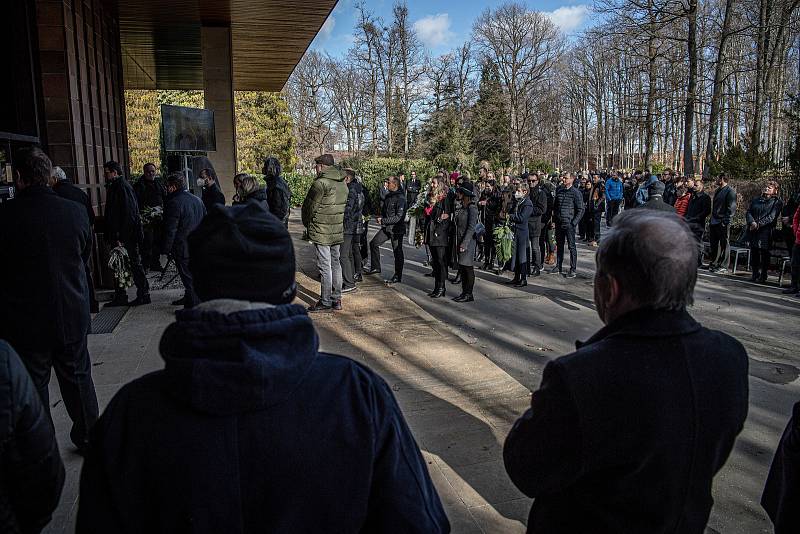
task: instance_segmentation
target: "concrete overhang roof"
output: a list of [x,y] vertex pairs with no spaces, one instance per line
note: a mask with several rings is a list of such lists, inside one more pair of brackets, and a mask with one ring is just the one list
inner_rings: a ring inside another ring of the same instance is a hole
[[201,46],[201,26],[230,26],[231,30],[234,90],[280,91],[295,67],[335,6],[338,0],[117,0],[125,89],[166,89],[203,90],[203,82]]

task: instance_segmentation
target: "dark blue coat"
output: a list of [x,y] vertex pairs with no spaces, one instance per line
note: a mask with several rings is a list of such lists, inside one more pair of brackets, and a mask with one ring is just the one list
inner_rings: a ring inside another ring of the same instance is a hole
[[449,532],[449,525],[423,459],[387,384],[369,369],[349,358],[318,352],[318,336],[303,306],[287,305],[224,314],[206,308],[215,301],[177,312],[177,322],[167,327],[159,346],[167,367],[138,379],[120,389],[93,430],[90,452],[82,469],[77,533],[269,533]]
[[199,198],[187,191],[181,190],[168,195],[166,202],[164,213],[164,252],[179,258],[188,258],[188,248],[187,239],[189,234],[199,225],[206,213],[205,207]]
[[134,190],[124,177],[119,177],[108,183],[104,213],[105,227],[104,234],[105,242],[115,247],[117,241],[127,244],[141,243],[143,239],[143,230],[138,202]]
[[585,209],[585,205],[581,191],[574,185],[570,189],[560,185],[556,190],[553,211],[553,219],[556,226],[562,228],[576,227],[583,216]]
[[76,202],[59,197],[51,188],[43,186],[29,186],[19,192],[15,200],[4,203],[0,215],[0,284],[0,338],[5,339],[18,350],[54,349],[65,344],[77,342],[87,335],[89,324],[89,296],[85,267],[91,252],[91,233],[86,208]]
[[616,319],[569,355],[554,360],[545,367],[540,388],[532,394],[531,407],[515,424],[504,445],[505,469],[517,487],[534,500],[528,523],[528,532],[587,533],[703,533],[712,507],[712,479],[724,464],[745,421],[748,408],[748,359],[742,344],[726,334],[701,327],[686,311],[671,312],[639,309]]
[[50,520],[52,512],[58,504],[64,482],[65,473],[50,417],[41,404],[38,393],[18,356],[6,342],[0,340],[0,467],[0,533],[28,533],[39,532]]

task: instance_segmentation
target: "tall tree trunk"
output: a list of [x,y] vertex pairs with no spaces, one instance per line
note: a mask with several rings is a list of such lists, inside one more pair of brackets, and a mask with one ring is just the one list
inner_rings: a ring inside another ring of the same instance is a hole
[[650,166],[653,152],[654,128],[654,118],[656,99],[657,68],[656,57],[655,36],[651,35],[648,40],[648,84],[647,103],[645,123],[645,148],[643,158],[643,166],[646,172]]
[[694,175],[694,167],[692,141],[694,123],[697,79],[698,50],[697,43],[697,0],[689,0],[687,14],[688,30],[687,49],[689,56],[689,70],[686,101],[684,114],[683,155],[683,175],[688,176]]

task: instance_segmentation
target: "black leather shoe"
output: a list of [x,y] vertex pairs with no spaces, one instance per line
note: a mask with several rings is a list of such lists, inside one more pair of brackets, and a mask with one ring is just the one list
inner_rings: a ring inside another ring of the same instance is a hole
[[174,306],[182,306],[186,304],[186,298],[185,296],[177,300],[171,302],[171,305]]
[[517,285],[520,281],[520,279],[516,277],[514,279],[508,280],[503,283],[506,285]]
[[522,279],[524,280],[521,280],[517,283],[513,285],[516,287],[524,287],[528,285],[526,279]]
[[108,302],[102,307],[120,307],[129,306],[128,300],[115,299],[113,300]]
[[393,275],[391,279],[384,281],[388,284],[402,283],[401,282],[401,278],[396,275]]
[[538,268],[536,268],[531,274],[531,276],[535,276],[534,277],[542,275],[541,274],[541,270]]
[[364,271],[364,273],[365,275],[380,274],[382,270],[378,269],[371,269]]
[[439,287],[437,286],[431,291],[427,294],[429,297],[433,297],[439,291]]
[[129,303],[130,306],[138,306],[142,305],[151,304],[151,299],[150,295],[145,295],[138,297]]
[[466,294],[457,302],[473,302],[474,300],[474,298],[472,294]]
[[461,279],[460,276],[456,276],[455,278],[451,278],[447,279],[452,283],[455,284],[459,284],[461,283]]
[[440,298],[446,296],[446,290],[445,288],[441,288],[430,296],[433,298]]
[[456,302],[462,302],[466,295],[462,293],[458,296],[453,298],[452,300]]
[[323,304],[322,301],[317,301],[316,303],[308,307],[307,311],[312,313],[317,312],[331,311],[333,306]]
[[354,281],[357,282],[363,282],[363,277],[360,273],[354,275]]

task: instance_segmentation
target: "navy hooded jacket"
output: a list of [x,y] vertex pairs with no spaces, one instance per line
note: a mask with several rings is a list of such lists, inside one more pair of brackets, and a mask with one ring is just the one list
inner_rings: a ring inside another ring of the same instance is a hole
[[177,321],[165,329],[160,346],[166,369],[139,378],[120,389],[93,430],[90,451],[83,466],[77,528],[78,533],[203,533],[408,532],[431,533],[450,532],[448,523],[422,457],[387,384],[373,372],[349,358],[318,352],[318,336],[304,308],[295,304],[234,311],[223,308],[250,303],[223,300],[204,303],[200,307],[177,312]]

